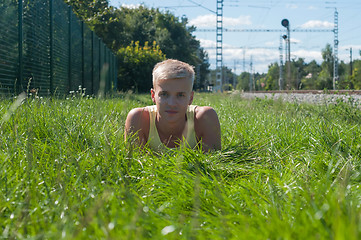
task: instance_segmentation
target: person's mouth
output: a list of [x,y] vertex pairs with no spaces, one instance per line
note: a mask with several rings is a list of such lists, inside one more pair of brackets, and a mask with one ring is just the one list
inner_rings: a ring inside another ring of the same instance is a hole
[[174,110],[166,110],[166,113],[171,114],[175,114],[179,112],[175,110]]

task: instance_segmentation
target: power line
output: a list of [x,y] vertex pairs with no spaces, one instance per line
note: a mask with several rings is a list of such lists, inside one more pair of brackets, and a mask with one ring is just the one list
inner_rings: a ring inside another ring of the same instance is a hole
[[[248,50],[251,49],[279,49],[279,47],[223,47],[223,49],[244,49],[242,50],[246,49]],[[202,49],[216,49],[216,47],[205,47]]]
[[[231,29],[223,28],[223,31],[226,32],[283,32],[286,30],[282,29]],[[334,32],[334,29],[290,29],[291,32]],[[197,29],[194,31],[203,32],[214,32],[217,30],[215,29]]]
[[197,7],[199,6],[189,5],[180,5],[176,6],[160,6],[157,8],[166,8],[164,9],[173,8],[192,8]]
[[190,2],[198,6],[199,7],[200,7],[209,11],[215,14],[217,14],[217,12],[210,9],[194,1],[190,0],[187,0]]
[[269,7],[260,6],[252,5],[248,5],[248,7],[255,8],[259,8],[268,9],[272,9]]

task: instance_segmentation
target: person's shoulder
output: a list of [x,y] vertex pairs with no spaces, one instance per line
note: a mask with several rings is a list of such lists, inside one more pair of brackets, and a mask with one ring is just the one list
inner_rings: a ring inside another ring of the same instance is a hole
[[149,111],[147,107],[140,107],[138,108],[134,108],[128,113],[126,122],[129,123],[126,125],[131,126],[132,126],[136,128],[140,128],[144,126],[142,125],[145,124],[148,122],[149,122]]
[[129,117],[142,117],[142,114],[143,116],[146,112],[146,115],[149,111],[148,112],[148,107],[141,107],[137,108],[133,108],[133,109],[129,111],[128,116]]
[[207,106],[197,106],[195,109],[195,118],[194,116],[195,122],[195,126],[197,130],[204,129],[202,130],[207,130],[210,126],[219,125],[219,121],[218,116],[214,108]]
[[200,106],[195,108],[195,121],[194,125],[196,134],[198,139],[202,140],[202,149],[206,152],[212,149],[221,149],[221,131],[218,116],[214,108],[207,106]]
[[199,120],[217,117],[217,114],[213,107],[207,106],[197,106],[195,109],[195,118]]
[[142,144],[146,142],[147,136],[149,129],[149,111],[147,107],[143,107],[139,108],[135,108],[130,111],[127,116],[125,124],[125,137],[129,136],[136,134],[138,135],[140,143]]

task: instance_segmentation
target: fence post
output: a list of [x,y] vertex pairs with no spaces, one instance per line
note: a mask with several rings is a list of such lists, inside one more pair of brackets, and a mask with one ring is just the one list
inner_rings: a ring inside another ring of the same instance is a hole
[[53,85],[54,69],[53,53],[54,47],[54,41],[53,16],[53,0],[49,0],[49,11],[50,29],[50,37],[49,35],[50,41],[50,85],[50,94],[53,95],[54,93],[54,83]]
[[72,69],[71,62],[72,57],[71,56],[72,53],[71,48],[72,36],[71,38],[72,28],[72,8],[73,7],[69,6],[68,7],[69,12],[68,10],[69,18],[68,16],[69,21],[68,38],[68,48],[69,46],[68,53],[68,95],[71,89],[71,73]]
[[109,84],[109,73],[108,75],[109,67],[108,54],[108,50],[106,46],[105,45],[104,43],[104,63],[107,64],[108,64],[108,71],[107,71],[105,76],[105,80],[104,95],[107,91],[108,93],[109,88],[108,90]]
[[18,5],[18,36],[19,46],[18,44],[19,70],[18,80],[16,83],[16,87],[15,85],[16,90],[15,90],[17,95],[18,94],[20,93],[23,79],[23,72],[24,68],[23,61],[23,0],[19,0]]
[[110,84],[109,88],[112,92],[113,90],[113,83],[112,78],[113,80],[112,76],[113,77],[112,69],[113,65],[111,64],[113,64],[112,59],[111,51],[109,51],[109,84]]
[[94,92],[94,33],[95,32],[91,31],[91,93],[93,96]]
[[81,40],[82,50],[81,54],[82,64],[82,70],[80,71],[82,71],[81,75],[82,73],[82,78],[81,83],[83,90],[85,86],[85,67],[84,50],[84,43],[85,45],[84,36],[84,23],[85,22],[81,21]]
[[111,53],[109,49],[107,47],[107,63],[109,67],[108,66],[107,82],[108,82],[107,85],[108,83],[107,91],[110,91],[111,89],[112,84],[111,83],[111,79],[110,81],[111,77],[110,70],[111,65],[110,62],[111,64],[110,56],[111,58]]
[[98,58],[99,64],[99,74],[98,72],[99,76],[99,85],[98,94],[101,89],[101,80],[102,82],[101,75],[102,66],[101,63],[101,41],[99,37],[98,36],[98,40],[99,44],[98,43],[99,49],[99,58],[98,56],[99,60]]
[[113,85],[114,89],[112,90],[117,91],[117,84],[116,77],[117,79],[116,73],[116,69],[115,71],[116,65],[116,58],[113,54],[112,58],[113,62],[112,60],[113,69],[112,67],[113,71],[112,70],[113,75],[113,79],[112,77]]
[[114,62],[113,64],[114,80],[113,78],[115,90],[116,92],[118,89],[118,80],[117,76],[118,60],[116,55],[114,55],[113,58]]

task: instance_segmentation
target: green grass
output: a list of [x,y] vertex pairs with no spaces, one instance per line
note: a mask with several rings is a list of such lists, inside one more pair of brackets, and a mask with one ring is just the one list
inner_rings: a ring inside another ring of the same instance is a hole
[[146,149],[142,150],[123,141],[123,129],[126,116],[131,108],[152,104],[149,95],[124,95],[106,99],[75,97],[68,99],[28,99],[20,106],[14,106],[10,100],[0,100],[0,238],[29,239],[146,239],[361,239],[361,113],[358,103],[339,101],[335,104],[315,105],[288,103],[273,99],[247,101],[235,96],[226,95],[196,94],[194,104],[213,106],[218,113],[222,130],[222,150],[206,154],[190,150],[171,151],[157,155]]

